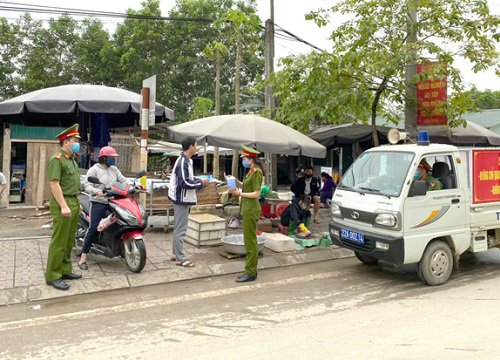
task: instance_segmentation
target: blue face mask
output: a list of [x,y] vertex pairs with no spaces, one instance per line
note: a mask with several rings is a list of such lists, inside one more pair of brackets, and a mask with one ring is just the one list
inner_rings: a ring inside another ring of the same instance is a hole
[[250,162],[246,159],[243,159],[242,162],[243,167],[246,168],[250,168],[251,166]]
[[420,173],[417,171],[414,176],[414,180],[419,180],[420,178]]
[[80,143],[73,143],[71,149],[72,153],[78,153],[76,152],[80,151]]
[[114,166],[116,162],[114,157],[109,157],[105,159],[105,164],[109,167]]

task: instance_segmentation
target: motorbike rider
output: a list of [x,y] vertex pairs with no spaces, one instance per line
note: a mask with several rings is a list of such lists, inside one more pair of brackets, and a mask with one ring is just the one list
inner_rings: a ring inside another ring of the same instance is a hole
[[84,185],[86,191],[90,196],[90,207],[89,214],[90,218],[89,227],[84,239],[81,256],[78,265],[81,270],[88,270],[87,257],[90,250],[93,238],[97,233],[97,228],[100,221],[104,216],[109,207],[108,200],[104,195],[103,190],[116,182],[126,183],[127,179],[122,174],[119,169],[115,166],[116,158],[118,154],[114,148],[110,146],[105,146],[100,149],[98,156],[98,163],[94,164],[87,172],[87,177],[95,177],[99,179],[100,184],[95,184],[91,183],[87,180]]

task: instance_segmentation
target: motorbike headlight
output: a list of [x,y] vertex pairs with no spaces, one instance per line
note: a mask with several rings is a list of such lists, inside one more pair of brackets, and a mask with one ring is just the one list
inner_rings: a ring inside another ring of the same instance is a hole
[[380,226],[393,228],[397,226],[398,224],[397,218],[398,217],[393,214],[385,213],[381,213],[383,214],[378,214],[375,219],[375,224]]
[[337,203],[333,202],[331,204],[331,213],[333,217],[341,217],[341,212],[340,207]]
[[114,207],[115,210],[121,218],[129,224],[132,225],[138,225],[138,219],[129,211],[119,207],[118,206]]

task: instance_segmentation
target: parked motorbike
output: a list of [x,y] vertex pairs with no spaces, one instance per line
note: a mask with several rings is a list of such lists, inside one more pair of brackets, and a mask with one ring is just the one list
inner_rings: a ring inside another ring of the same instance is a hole
[[[135,177],[133,186],[127,183],[114,182],[110,187],[103,190],[104,195],[109,199],[109,209],[100,225],[100,230],[93,240],[90,252],[97,254],[111,258],[121,255],[130,271],[140,273],[146,264],[146,250],[144,242],[144,231],[147,226],[148,217],[144,207],[132,196],[138,191],[134,182],[145,174],[144,170]],[[90,206],[90,195],[84,192],[80,196],[81,208],[75,242],[76,255],[81,254],[84,239],[89,227],[90,218],[89,214]],[[100,184],[99,179],[89,176],[88,181],[95,184]]]

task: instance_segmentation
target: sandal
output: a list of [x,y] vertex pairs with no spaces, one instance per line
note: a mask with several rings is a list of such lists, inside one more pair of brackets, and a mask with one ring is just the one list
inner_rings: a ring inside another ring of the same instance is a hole
[[194,264],[189,260],[185,260],[183,261],[174,263],[178,266],[185,267],[194,267]]
[[78,263],[78,267],[82,270],[88,270],[88,266],[86,262],[82,263]]

